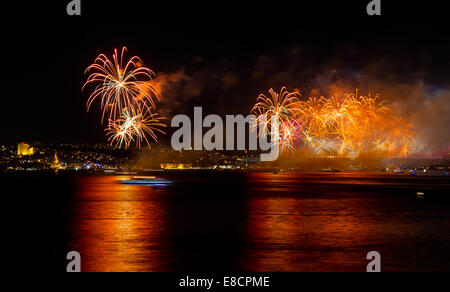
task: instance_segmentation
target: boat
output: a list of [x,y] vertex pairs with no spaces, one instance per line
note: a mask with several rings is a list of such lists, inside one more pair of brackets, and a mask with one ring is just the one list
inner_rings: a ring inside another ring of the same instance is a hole
[[168,180],[163,178],[158,178],[153,176],[149,177],[143,176],[137,176],[132,178],[133,179],[121,180],[122,184],[131,185],[138,185],[151,186],[160,187],[167,186],[173,184],[173,181]]

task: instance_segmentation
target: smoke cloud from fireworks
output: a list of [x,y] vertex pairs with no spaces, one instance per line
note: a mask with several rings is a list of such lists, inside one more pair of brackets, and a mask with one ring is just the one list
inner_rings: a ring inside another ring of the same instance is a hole
[[169,101],[161,106],[167,114],[191,112],[194,105],[206,105],[207,110],[213,113],[222,114],[238,113],[247,114],[247,109],[252,107],[256,96],[266,89],[286,87],[300,92],[303,98],[316,98],[338,96],[343,96],[358,89],[360,94],[366,96],[379,94],[391,110],[415,126],[416,142],[413,151],[420,151],[450,144],[450,132],[448,128],[450,121],[450,83],[441,74],[437,75],[429,60],[433,56],[421,56],[409,59],[400,52],[390,54],[379,54],[378,50],[363,51],[356,46],[344,45],[335,49],[331,49],[323,54],[318,54],[306,48],[298,46],[261,55],[242,64],[234,60],[225,58],[213,61],[197,57],[188,65],[173,73],[167,70],[161,79],[163,96]]

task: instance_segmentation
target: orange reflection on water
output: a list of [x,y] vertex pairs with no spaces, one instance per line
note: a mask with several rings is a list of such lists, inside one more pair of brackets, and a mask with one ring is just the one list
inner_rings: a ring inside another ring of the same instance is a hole
[[164,200],[159,200],[159,196],[164,196],[164,190],[156,190],[150,187],[125,185],[120,184],[119,177],[86,177],[78,180],[77,185],[79,189],[75,196],[76,204],[71,215],[69,234],[70,241],[68,245],[74,250],[80,252],[82,259],[82,271],[159,271],[164,270],[166,255],[165,256],[164,231],[166,216],[165,209],[162,205]]
[[[362,272],[365,266],[365,254],[355,251],[355,246],[366,244],[370,239],[370,222],[357,216],[354,211],[361,207],[367,208],[370,203],[339,198],[314,198],[302,196],[302,184],[295,181],[299,178],[298,174],[290,174],[252,173],[248,175],[251,187],[250,192],[256,195],[248,201],[248,210],[246,240],[249,246],[242,261],[244,268],[255,272],[300,271],[315,271],[319,266],[321,271],[332,271],[351,270],[360,265]],[[270,192],[270,196],[265,196],[264,190]]]

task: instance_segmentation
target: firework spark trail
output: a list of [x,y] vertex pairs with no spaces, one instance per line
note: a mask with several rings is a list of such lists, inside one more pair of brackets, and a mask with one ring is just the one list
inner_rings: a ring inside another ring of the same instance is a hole
[[134,142],[135,129],[132,125],[135,123],[136,117],[131,117],[126,111],[117,121],[113,120],[109,120],[109,124],[107,129],[104,131],[108,131],[107,135],[110,138],[108,139],[112,146],[114,145],[119,148],[125,147],[125,149],[129,148],[133,140]]
[[87,101],[87,106],[88,112],[95,100],[100,99],[103,112],[102,124],[106,115],[109,111],[109,119],[116,120],[117,116],[121,114],[124,109],[128,109],[131,114],[136,115],[145,110],[155,108],[155,99],[160,100],[160,95],[156,87],[150,82],[155,76],[154,72],[150,69],[142,66],[142,61],[139,57],[135,56],[126,61],[125,59],[126,47],[123,47],[120,56],[115,48],[112,61],[104,54],[100,54],[95,60],[95,62],[86,69],[85,73],[93,72],[88,77],[86,82],[83,86],[83,90],[90,84],[97,84],[94,90]]
[[279,94],[272,89],[269,90],[270,98],[262,94],[257,97],[257,102],[252,109],[252,113],[256,115],[256,119],[252,127],[256,128],[260,124],[259,135],[264,136],[272,132],[272,127],[271,122],[273,117],[277,118],[279,122],[279,133],[278,137],[271,137],[273,143],[278,144],[282,150],[285,149],[293,149],[295,141],[296,140],[299,126],[295,117],[295,112],[298,111],[299,96],[297,92],[290,92],[284,87],[282,87]]
[[157,132],[164,134],[166,133],[159,128],[166,127],[166,125],[161,122],[163,118],[159,117],[158,114],[152,113],[148,110],[142,113],[133,116],[129,112],[125,111],[118,120],[109,120],[109,125],[106,130],[109,137],[109,141],[111,145],[120,148],[124,145],[125,149],[130,147],[134,141],[139,149],[145,141],[150,148],[150,142],[147,137],[147,133],[156,143],[158,140],[156,133]]

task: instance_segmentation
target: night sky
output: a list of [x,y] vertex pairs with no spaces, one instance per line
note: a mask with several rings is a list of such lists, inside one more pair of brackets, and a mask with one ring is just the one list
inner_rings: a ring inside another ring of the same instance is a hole
[[[167,98],[161,107],[168,115],[191,112],[193,106],[203,106],[208,113],[229,114],[247,114],[258,94],[284,86],[299,89],[304,97],[314,94],[329,94],[331,89],[338,87],[349,89],[358,87],[363,92],[378,92],[403,104],[413,100],[427,100],[450,89],[450,41],[448,20],[439,1],[423,1],[416,5],[393,6],[395,1],[383,1],[383,17],[367,17],[365,6],[369,1],[315,1],[316,4],[301,4],[307,1],[277,1],[273,3],[234,1],[219,3],[215,1],[188,3],[145,1],[82,1],[82,17],[67,17],[65,10],[68,1],[62,0],[55,4],[41,1],[5,5],[2,13],[13,16],[2,20],[3,56],[6,66],[0,118],[3,126],[0,142],[6,144],[21,141],[66,142],[106,142],[98,111],[86,112],[85,107],[88,92],[80,92],[85,79],[84,70],[99,53],[112,54],[114,48],[128,47],[130,55],[138,55],[158,75],[175,80],[163,95]],[[417,106],[404,106],[412,116],[417,116]]]

